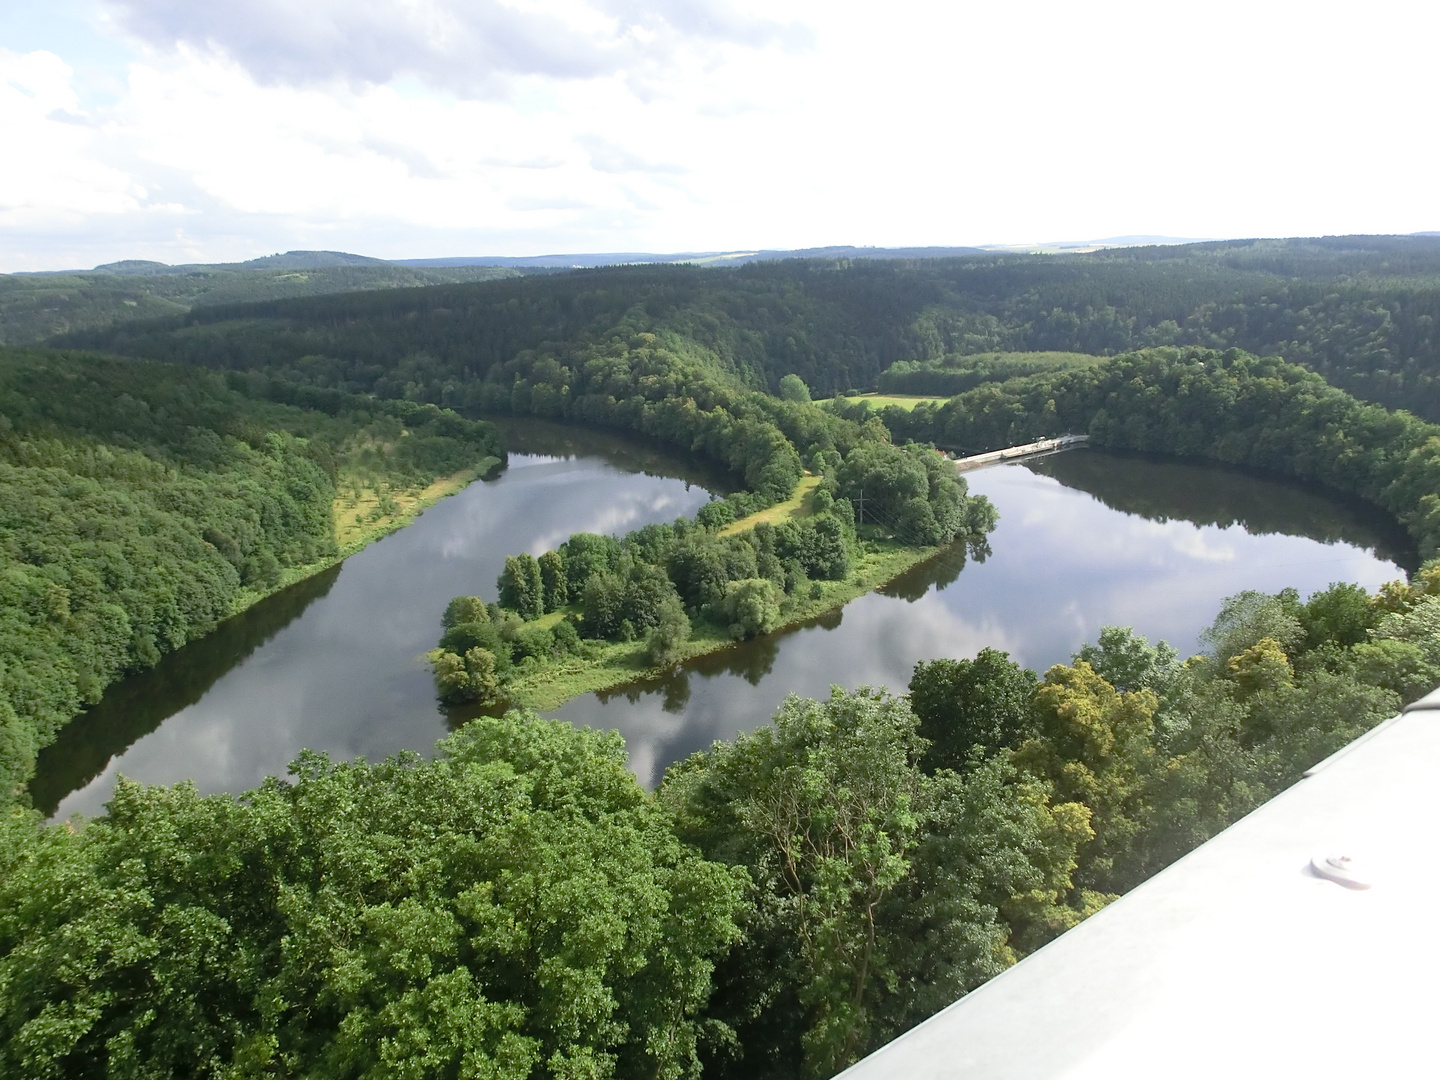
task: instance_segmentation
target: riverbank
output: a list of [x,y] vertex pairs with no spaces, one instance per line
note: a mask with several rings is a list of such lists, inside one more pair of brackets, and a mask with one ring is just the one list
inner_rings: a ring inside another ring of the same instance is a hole
[[[612,690],[649,678],[662,676],[679,664],[733,647],[738,643],[717,627],[702,626],[679,651],[674,663],[657,668],[647,661],[645,642],[584,642],[587,654],[549,662],[537,671],[514,678],[505,688],[507,706],[527,706],[546,711],[581,695]],[[809,622],[883,586],[946,550],[944,546],[917,548],[886,540],[865,542],[865,549],[848,578],[842,581],[817,581],[819,595],[796,599],[772,634]],[[557,612],[540,621],[541,626],[557,622],[563,616]]]
[[261,590],[242,590],[237,596],[228,617],[238,615],[266,598],[337,565],[371,544],[409,525],[427,509],[442,499],[458,493],[475,480],[494,478],[506,464],[500,457],[487,456],[471,467],[438,479],[422,489],[375,490],[353,487],[350,496],[337,494],[332,504],[337,546],[337,554],[313,562],[283,569],[275,586]]

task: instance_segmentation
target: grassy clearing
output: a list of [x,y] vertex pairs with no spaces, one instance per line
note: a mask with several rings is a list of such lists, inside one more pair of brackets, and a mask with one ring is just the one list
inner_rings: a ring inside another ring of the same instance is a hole
[[1095,354],[1059,351],[991,352],[947,357],[939,364],[942,369],[966,370],[984,366],[1023,366],[1029,368],[1066,368],[1089,367],[1105,361],[1107,357]]
[[922,403],[942,403],[949,399],[942,396],[924,395],[880,394],[871,392],[850,397],[842,397],[841,399],[849,402],[862,401],[870,403],[874,408],[879,409],[892,405],[910,411]]
[[501,462],[496,458],[486,458],[473,467],[436,480],[427,486],[411,488],[394,487],[381,483],[378,488],[367,487],[354,478],[342,477],[339,486],[343,494],[337,494],[333,508],[337,540],[342,556],[352,554],[378,539],[407,525],[426,508],[462,489],[472,481],[493,471]]
[[502,462],[497,458],[483,458],[476,466],[439,479],[422,488],[377,491],[363,487],[342,476],[339,487],[350,494],[335,497],[332,510],[339,554],[316,562],[283,569],[277,584],[272,588],[260,590],[244,590],[238,595],[230,615],[238,614],[264,599],[302,580],[329,568],[373,542],[409,524],[427,508],[443,498],[458,492],[475,479],[491,474]]
[[727,536],[749,531],[762,522],[777,525],[785,521],[807,517],[813,514],[813,494],[823,478],[817,475],[806,475],[800,480],[790,498],[761,511],[738,520],[720,530],[719,536]]
[[[548,710],[582,694],[615,689],[646,678],[663,676],[669,668],[654,668],[647,662],[643,641],[625,643],[589,642],[591,657],[570,657],[515,680],[506,688],[512,704]],[[865,553],[845,581],[820,581],[821,596],[796,598],[776,632],[808,622],[889,582],[940,551],[939,547],[915,549],[893,541],[867,542]],[[698,623],[680,658],[686,660],[722,650],[736,644],[720,628]]]

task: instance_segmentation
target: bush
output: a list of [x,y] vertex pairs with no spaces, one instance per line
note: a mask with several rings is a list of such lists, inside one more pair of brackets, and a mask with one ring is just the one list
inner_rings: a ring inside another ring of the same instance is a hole
[[579,634],[574,623],[567,618],[562,620],[556,624],[553,630],[553,635],[556,651],[562,655],[569,655],[577,653],[580,649],[581,643]]
[[517,662],[526,657],[533,657],[540,661],[551,657],[555,650],[555,634],[545,626],[527,625],[516,631],[512,640],[512,659]]
[[696,515],[697,521],[708,530],[717,531],[736,519],[734,508],[727,502],[723,500],[715,500],[700,508]]

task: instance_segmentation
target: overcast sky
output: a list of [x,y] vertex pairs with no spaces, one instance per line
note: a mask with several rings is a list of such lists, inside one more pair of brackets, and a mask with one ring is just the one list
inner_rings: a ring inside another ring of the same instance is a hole
[[753,0],[2,0],[0,21],[0,271],[85,267],[126,256],[174,262],[233,260],[297,248],[330,248],[390,258],[563,252],[736,250],[844,244],[895,246],[1038,242],[1143,233],[1197,238],[1439,230],[1436,62],[1440,5],[1419,2],[1032,0],[945,3]]

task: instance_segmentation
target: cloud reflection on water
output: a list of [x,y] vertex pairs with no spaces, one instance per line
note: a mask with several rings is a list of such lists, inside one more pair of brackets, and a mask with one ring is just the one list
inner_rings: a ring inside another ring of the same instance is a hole
[[[913,601],[875,593],[848,604],[838,625],[782,633],[764,645],[748,643],[732,650],[730,665],[714,658],[697,662],[663,685],[603,700],[593,695],[567,703],[555,715],[597,727],[616,727],[627,737],[633,770],[647,783],[657,783],[667,763],[764,723],[789,693],[824,697],[832,684],[905,689],[918,659],[973,657],[984,646],[996,647],[1038,671],[1065,660],[1105,624],[1131,625],[1152,640],[1167,639],[1184,653],[1196,650],[1199,633],[1213,618],[1223,598],[1243,590],[1297,587],[1303,595],[1342,579],[1373,588],[1402,574],[1400,567],[1354,544],[1273,533],[1253,535],[1240,525],[1196,525],[1186,520],[1153,520],[1114,509],[1094,496],[1018,464],[970,474],[971,491],[991,497],[1002,517],[990,543],[994,553],[983,563],[971,561],[953,582],[929,590]],[[1231,473],[1231,486],[1270,485],[1309,515],[1328,504],[1318,496]],[[769,673],[756,684],[740,673],[748,653],[766,651]],[[1157,484],[1168,479],[1168,463],[1130,463]]]
[[[1304,594],[1342,579],[1372,588],[1401,574],[1395,563],[1371,553],[1365,525],[1315,494],[1218,470],[1089,455],[1045,464],[1057,477],[1012,464],[969,475],[970,488],[993,499],[1002,516],[983,564],[954,552],[812,624],[696,661],[659,683],[573,700],[555,713],[573,721],[623,732],[637,776],[653,785],[669,762],[764,723],[788,693],[824,697],[831,684],[905,688],[917,659],[970,657],[988,644],[1039,670],[1062,661],[1107,623],[1127,625],[1191,651],[1224,597],[1244,589],[1298,588]],[[517,454],[501,479],[476,485],[428,510],[421,521],[350,558],[326,591],[307,597],[255,640],[236,649],[230,668],[212,658],[199,676],[182,670],[205,643],[183,650],[128,687],[130,693],[184,683],[173,714],[127,747],[106,748],[103,733],[72,754],[81,784],[109,754],[116,754],[93,780],[61,801],[59,814],[100,812],[118,773],[161,784],[192,777],[202,791],[243,790],[284,769],[304,746],[341,758],[380,758],[404,748],[426,751],[447,731],[420,655],[435,644],[440,613],[450,596],[475,590],[491,597],[505,554],[547,550],[575,530],[607,532],[693,512],[709,498],[705,489],[685,481],[621,470],[590,455],[561,459]],[[1264,533],[1239,524],[1192,524],[1244,520],[1225,509],[1247,499],[1264,514]],[[1120,509],[1131,496],[1166,508],[1147,517]],[[62,761],[45,781],[57,796],[66,790]],[[1099,498],[1078,485],[1118,484]]]
[[[435,644],[445,603],[459,592],[479,592],[491,598],[505,555],[532,548],[536,537],[567,536],[574,530],[610,531],[612,521],[629,527],[692,513],[710,497],[704,489],[676,479],[622,471],[594,457],[559,459],[514,454],[510,468],[496,481],[477,483],[426,511],[420,521],[348,559],[330,591],[215,681],[204,694],[112,758],[101,774],[60,802],[58,815],[100,812],[118,774],[158,784],[193,778],[202,791],[241,790],[258,784],[266,775],[281,774],[302,748],[321,750],[335,757],[379,759],[405,748],[426,751],[447,732],[426,668],[417,659]],[[186,664],[184,649],[163,663]]]

